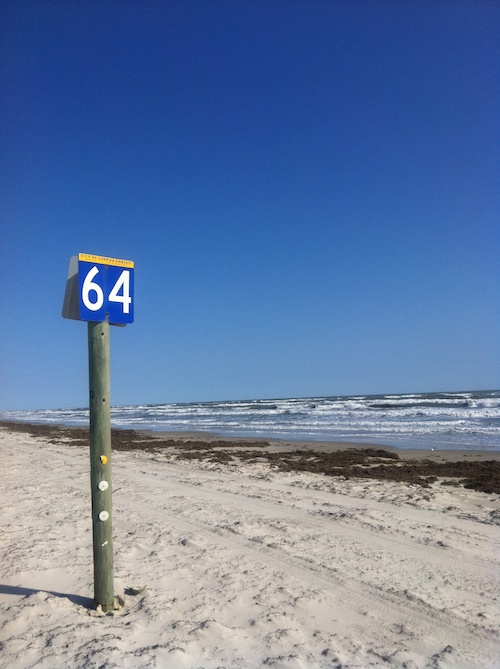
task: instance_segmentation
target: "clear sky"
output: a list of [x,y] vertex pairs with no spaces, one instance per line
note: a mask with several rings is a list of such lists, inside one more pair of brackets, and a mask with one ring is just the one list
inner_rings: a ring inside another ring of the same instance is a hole
[[500,146],[499,62],[500,4],[494,1],[224,0],[4,0],[1,11],[0,192],[1,257],[0,266],[0,410],[87,406],[87,325],[60,317],[70,256],[81,252],[135,260],[135,323],[111,331],[112,402],[118,404],[349,394],[499,388]]

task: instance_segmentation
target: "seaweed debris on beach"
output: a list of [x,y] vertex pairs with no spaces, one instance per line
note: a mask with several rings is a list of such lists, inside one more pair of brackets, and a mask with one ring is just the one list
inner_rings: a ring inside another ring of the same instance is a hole
[[[309,472],[346,478],[365,478],[409,483],[427,487],[438,481],[443,485],[459,485],[482,492],[500,494],[500,462],[496,460],[469,461],[465,460],[437,462],[428,458],[404,460],[395,452],[376,447],[370,448],[356,447],[324,451],[319,445],[310,451],[300,448],[282,451],[269,450],[270,442],[263,440],[249,440],[185,435],[165,436],[160,434],[142,432],[128,429],[112,429],[112,448],[117,451],[142,450],[153,453],[164,452],[174,459],[197,460],[225,463],[242,461],[251,462],[266,462],[270,466],[283,471]],[[0,428],[27,433],[49,439],[53,443],[65,443],[78,446],[88,445],[89,433],[88,428],[18,422],[0,421]]]

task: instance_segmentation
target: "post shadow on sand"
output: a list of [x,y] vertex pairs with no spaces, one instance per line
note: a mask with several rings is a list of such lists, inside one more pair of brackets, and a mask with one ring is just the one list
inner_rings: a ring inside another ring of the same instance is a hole
[[29,596],[39,592],[43,592],[58,597],[65,598],[77,605],[90,609],[96,608],[93,599],[77,595],[46,590],[44,589],[30,588],[0,584],[0,594],[23,596]]

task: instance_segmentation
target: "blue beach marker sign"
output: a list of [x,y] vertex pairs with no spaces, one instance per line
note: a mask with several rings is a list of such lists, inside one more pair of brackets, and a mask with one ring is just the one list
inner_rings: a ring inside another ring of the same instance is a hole
[[71,258],[62,313],[63,317],[76,320],[99,322],[107,322],[112,325],[125,325],[134,321],[134,261],[124,260],[81,253]]
[[94,566],[94,603],[105,613],[121,608],[124,601],[114,595],[113,561],[112,504],[110,393],[110,325],[125,325],[134,321],[134,265],[132,261],[81,253],[70,260],[62,313],[63,317],[87,322],[88,334],[89,372],[89,430],[90,452],[91,504]]

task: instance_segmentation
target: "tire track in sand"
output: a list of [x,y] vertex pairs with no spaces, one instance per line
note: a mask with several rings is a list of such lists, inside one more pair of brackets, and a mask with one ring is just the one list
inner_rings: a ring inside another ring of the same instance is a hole
[[[468,625],[451,611],[439,611],[417,598],[379,590],[375,587],[345,576],[341,582],[338,575],[331,570],[311,561],[285,553],[277,547],[271,548],[231,532],[220,525],[212,528],[203,522],[162,509],[158,509],[153,506],[154,495],[148,495],[148,500],[139,503],[125,496],[119,501],[132,511],[159,521],[166,521],[183,532],[190,531],[200,533],[219,546],[223,546],[228,550],[241,556],[240,560],[250,560],[259,567],[266,567],[277,573],[281,579],[292,578],[301,585],[305,584],[328,595],[331,602],[331,610],[340,610],[344,616],[350,610],[349,618],[362,625],[367,616],[376,619],[382,637],[388,635],[384,630],[407,629],[419,637],[434,641],[437,647],[451,645],[470,655],[470,667],[477,666],[474,659],[475,654],[484,659],[487,653],[492,659],[497,656],[498,648],[489,632],[473,625]],[[186,509],[189,504],[193,486],[187,486]],[[322,632],[328,633],[330,629],[326,625]],[[178,494],[183,484],[177,484]],[[220,507],[215,512],[220,518]]]
[[[190,499],[197,498],[203,502],[213,502],[251,512],[257,511],[268,518],[301,523],[322,532],[333,532],[337,536],[361,545],[376,546],[386,552],[396,553],[402,549],[409,549],[416,560],[421,559],[428,565],[430,561],[437,566],[463,571],[465,567],[473,577],[483,574],[488,577],[499,566],[486,558],[473,559],[465,555],[455,556],[447,554],[445,548],[428,545],[423,545],[403,537],[395,537],[386,533],[381,536],[380,531],[366,527],[355,527],[352,522],[346,522],[339,518],[339,514],[326,512],[316,508],[303,510],[293,506],[293,500],[286,499],[279,502],[262,499],[261,494],[268,492],[270,487],[274,489],[278,486],[285,492],[290,492],[290,488],[273,481],[264,486],[261,481],[246,481],[244,489],[241,480],[236,482],[240,487],[239,492],[209,488],[200,485],[174,479],[172,475],[176,472],[164,472],[170,478],[159,480],[141,472],[133,471],[127,468],[126,478],[140,485],[147,484],[167,493],[168,497],[173,498],[179,495],[187,495]],[[397,513],[397,507],[384,502],[379,502],[358,498],[354,500],[345,496],[336,495],[336,501],[339,507],[353,509],[361,513],[371,507],[381,508],[385,512]],[[435,512],[428,512],[404,507],[404,514],[406,518],[410,516],[423,523],[427,515],[435,521]],[[468,524],[477,531],[477,525],[470,521],[460,521],[466,528]],[[440,525],[444,518],[439,517]],[[227,478],[223,485],[227,486]]]

